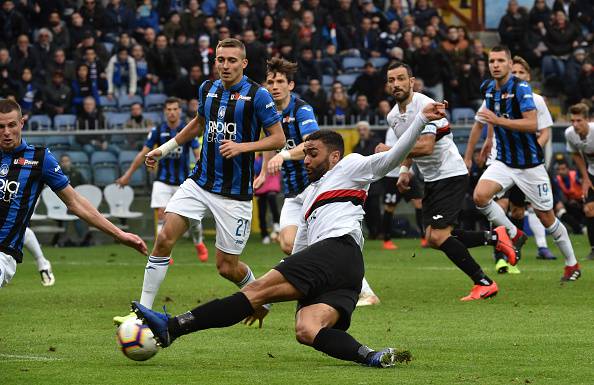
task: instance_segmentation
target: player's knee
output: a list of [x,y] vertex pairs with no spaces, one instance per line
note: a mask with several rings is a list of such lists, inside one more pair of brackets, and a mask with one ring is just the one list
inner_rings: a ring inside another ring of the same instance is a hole
[[475,189],[474,193],[473,194],[473,198],[474,202],[477,207],[483,207],[487,205],[492,198],[492,197],[485,193],[485,192],[478,190],[480,189]]
[[444,236],[440,231],[433,230],[428,234],[427,239],[428,243],[431,248],[438,249],[444,241],[445,241]]
[[590,218],[594,217],[594,206],[590,204],[586,204],[584,207],[584,213],[586,216],[586,217]]
[[319,331],[306,325],[301,324],[297,324],[295,329],[296,335],[296,340],[300,343],[308,346],[312,346],[314,341],[315,337]]
[[234,276],[235,270],[235,266],[228,261],[223,260],[219,262],[217,262],[217,268],[219,275],[227,279],[232,279]]
[[157,236],[156,242],[154,248],[153,255],[169,255],[173,247],[175,242],[169,237],[165,231],[160,231]]
[[525,211],[524,208],[518,207],[513,207],[511,213],[512,218],[517,220],[521,220],[523,219],[525,215]]

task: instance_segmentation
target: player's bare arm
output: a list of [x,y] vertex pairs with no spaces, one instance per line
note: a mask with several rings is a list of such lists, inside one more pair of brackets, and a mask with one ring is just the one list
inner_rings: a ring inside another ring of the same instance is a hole
[[149,168],[155,168],[159,160],[178,147],[188,142],[201,135],[205,126],[205,119],[201,116],[197,116],[191,120],[175,137],[156,149],[152,150],[146,154],[145,165]]
[[219,148],[220,153],[226,158],[231,158],[243,153],[263,151],[274,150],[282,148],[284,146],[286,139],[280,122],[277,122],[265,129],[269,135],[257,141],[252,142],[238,143],[228,140],[223,140],[221,145]]
[[580,153],[572,153],[572,158],[582,178],[582,189],[584,197],[587,197],[589,191],[593,186],[588,175],[587,165],[585,161]]
[[[285,161],[296,161],[303,160],[305,156],[304,149],[304,142],[303,142],[293,148],[288,150],[283,150],[272,157],[267,164],[267,174],[275,175],[282,170],[282,166]],[[304,140],[308,137],[304,135],[303,140]]]
[[482,129],[482,123],[475,121],[471,129],[465,153],[464,160],[468,169],[470,169],[472,165],[472,156],[477,143],[481,135]]
[[487,134],[479,155],[479,166],[483,166],[486,162],[492,150],[494,133],[493,125],[489,124],[487,126]]
[[532,133],[537,133],[537,113],[536,109],[524,112],[522,112],[522,119],[508,119],[502,116],[498,116],[490,110],[485,108],[480,110],[477,115],[480,119],[490,124],[503,127],[513,131]]
[[551,127],[547,127],[538,131],[538,136],[537,141],[542,148],[548,143],[550,137]]
[[151,151],[149,147],[144,146],[141,150],[135,157],[133,161],[129,167],[120,178],[116,179],[115,183],[121,186],[128,185],[131,177],[134,172],[145,162],[146,155]]
[[134,234],[125,232],[120,229],[109,221],[101,214],[97,210],[88,200],[75,191],[73,187],[69,185],[57,193],[58,197],[64,202],[68,209],[72,213],[103,232],[111,236],[118,241],[134,249],[147,256],[147,247],[144,241],[138,236]]
[[407,157],[413,158],[423,156],[432,155],[436,140],[436,136],[433,134],[425,134],[420,136],[415,145]]
[[253,182],[253,189],[256,190],[260,188],[265,182],[267,177],[267,166],[269,161],[275,156],[275,152],[273,151],[265,151],[264,150],[263,155],[262,167],[260,172]]

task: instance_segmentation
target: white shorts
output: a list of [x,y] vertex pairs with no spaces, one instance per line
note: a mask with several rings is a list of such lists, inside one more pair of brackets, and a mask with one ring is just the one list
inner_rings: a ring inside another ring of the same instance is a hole
[[550,180],[543,164],[536,167],[525,169],[512,168],[497,160],[495,160],[486,170],[479,180],[491,180],[501,185],[503,193],[515,185],[525,194],[526,200],[532,204],[533,208],[542,211],[547,211],[553,209],[553,198]]
[[10,282],[16,271],[16,260],[11,256],[5,253],[0,252],[0,287],[4,286]]
[[158,181],[154,181],[151,196],[151,208],[165,208],[172,197],[179,188],[179,186],[171,185]]
[[241,201],[208,192],[202,188],[192,179],[187,179],[173,196],[167,205],[165,211],[177,214],[186,218],[201,221],[209,210],[213,214],[216,227],[216,248],[226,253],[240,255],[248,240],[251,228],[252,210],[252,201]]
[[295,198],[285,198],[281,211],[280,216],[280,221],[279,225],[281,230],[289,226],[298,226],[300,222],[300,218],[302,206]]

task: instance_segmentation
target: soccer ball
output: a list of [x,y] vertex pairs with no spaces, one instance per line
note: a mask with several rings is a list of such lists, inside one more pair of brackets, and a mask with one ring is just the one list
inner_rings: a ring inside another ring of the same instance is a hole
[[117,330],[116,334],[117,340],[124,355],[129,358],[136,361],[144,361],[149,359],[157,353],[158,349],[154,336],[151,330],[138,319],[129,319],[122,323]]

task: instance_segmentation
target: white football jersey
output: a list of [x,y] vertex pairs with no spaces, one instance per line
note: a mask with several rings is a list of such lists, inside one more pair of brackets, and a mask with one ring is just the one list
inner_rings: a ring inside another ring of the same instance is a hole
[[[533,98],[537,113],[537,131],[540,131],[553,125],[553,120],[551,115],[545,102],[543,97],[539,94],[533,93]],[[497,156],[497,149],[496,138],[494,135],[493,140],[493,146],[491,152],[487,161],[487,165],[491,164],[495,160]],[[484,100],[480,110],[486,107]],[[476,115],[474,120],[480,121]]]
[[567,151],[571,153],[581,153],[588,166],[588,173],[594,175],[594,122],[589,124],[589,132],[585,139],[582,139],[576,132],[573,126],[568,127],[565,131],[566,145]]
[[[455,176],[464,175],[468,173],[466,166],[453,140],[453,136],[450,130],[448,120],[444,118],[439,120],[430,122],[426,124],[421,134],[431,134],[436,135],[436,141],[432,154],[413,158],[425,182],[432,182]],[[414,92],[411,102],[407,105],[405,113],[400,113],[398,103],[393,107],[387,117],[390,128],[386,135],[386,144],[390,145],[403,135],[410,126],[416,115],[428,104],[434,102],[434,100],[420,93]],[[397,168],[387,176],[398,177],[399,170]]]
[[364,247],[361,226],[364,215],[363,204],[367,196],[367,192],[371,183],[385,177],[388,172],[399,166],[416,142],[425,124],[418,116],[413,121],[410,128],[390,150],[368,156],[353,153],[346,156],[318,180],[312,183],[294,199],[301,203],[300,221],[293,249],[294,253],[312,244],[328,238],[337,237],[347,234],[351,235],[360,247]]

